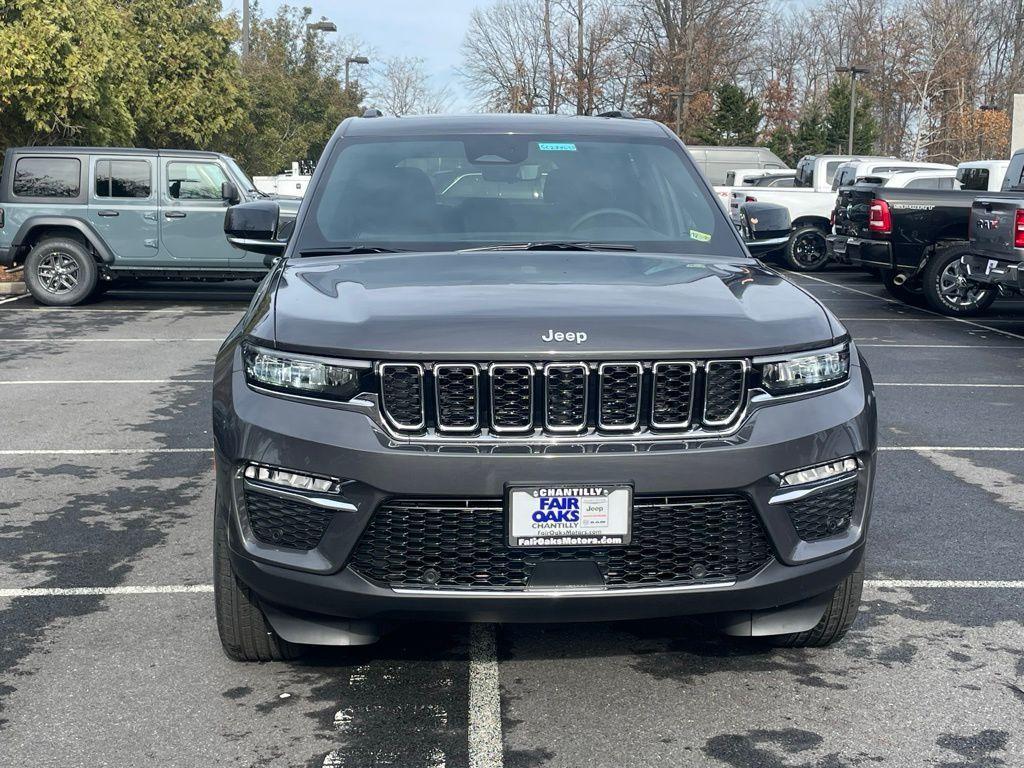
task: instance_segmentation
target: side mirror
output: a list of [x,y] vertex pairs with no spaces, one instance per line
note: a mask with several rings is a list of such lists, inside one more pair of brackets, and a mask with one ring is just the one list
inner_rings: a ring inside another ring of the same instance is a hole
[[225,212],[224,231],[230,244],[239,249],[275,257],[283,255],[287,244],[287,239],[279,239],[279,229],[280,208],[276,202],[267,200],[259,200],[230,206]]
[[231,205],[235,205],[241,202],[242,199],[236,184],[230,181],[223,181],[221,187],[221,197]]
[[743,237],[750,252],[756,256],[766,255],[785,246],[788,242],[792,226],[789,211],[783,206],[771,203],[748,202],[741,205],[741,228]]

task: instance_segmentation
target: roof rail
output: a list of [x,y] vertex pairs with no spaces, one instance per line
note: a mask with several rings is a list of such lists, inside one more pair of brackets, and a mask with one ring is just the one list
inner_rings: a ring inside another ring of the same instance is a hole
[[362,115],[363,118],[372,118],[383,117],[383,112],[376,108],[367,108]]
[[597,114],[596,117],[609,118],[634,119],[634,115],[628,111],[622,110],[612,110]]

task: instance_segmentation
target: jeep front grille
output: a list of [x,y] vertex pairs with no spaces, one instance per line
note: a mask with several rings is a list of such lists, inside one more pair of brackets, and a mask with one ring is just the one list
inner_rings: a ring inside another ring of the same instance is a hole
[[432,431],[442,435],[491,433],[510,437],[599,433],[618,434],[642,432],[675,433],[728,430],[740,421],[747,400],[749,364],[746,360],[675,361],[648,362],[491,363],[383,363],[378,366],[381,408],[387,421],[397,432],[422,435]]

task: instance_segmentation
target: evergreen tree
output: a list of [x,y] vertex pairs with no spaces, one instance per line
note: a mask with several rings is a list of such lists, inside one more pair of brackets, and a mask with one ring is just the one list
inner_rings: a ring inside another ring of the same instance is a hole
[[[824,151],[839,154],[846,154],[848,149],[850,100],[850,83],[846,77],[832,84],[827,94],[823,129],[824,135]],[[878,137],[878,124],[872,112],[872,96],[862,84],[857,89],[853,150],[855,154],[870,154]]]
[[699,140],[704,144],[727,146],[748,146],[757,144],[761,113],[757,101],[733,83],[722,83],[714,90],[714,107],[709,120],[699,130]]

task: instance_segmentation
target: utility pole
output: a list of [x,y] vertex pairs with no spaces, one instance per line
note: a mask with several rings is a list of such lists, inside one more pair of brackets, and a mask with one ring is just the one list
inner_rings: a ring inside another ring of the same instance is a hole
[[850,104],[849,121],[848,144],[848,154],[852,156],[854,152],[855,111],[856,105],[856,79],[857,75],[870,73],[870,69],[856,66],[852,64],[848,66],[837,66],[835,70],[838,73],[850,73]]
[[577,115],[585,115],[588,111],[585,102],[585,96],[586,92],[584,79],[586,74],[586,70],[584,66],[584,0],[577,0]]
[[243,60],[248,57],[250,49],[250,0],[243,0],[242,13],[241,44],[241,56]]
[[548,63],[548,114],[555,114],[558,108],[556,76],[555,71],[554,54],[551,31],[551,4],[552,0],[544,0],[544,32]]

